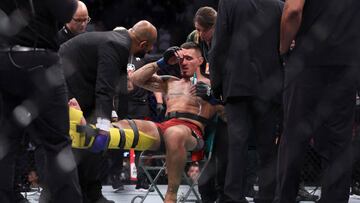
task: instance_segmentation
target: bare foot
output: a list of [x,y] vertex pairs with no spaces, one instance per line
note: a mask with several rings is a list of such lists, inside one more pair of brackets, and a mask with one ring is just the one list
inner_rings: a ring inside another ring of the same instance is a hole
[[[78,102],[75,98],[73,98],[69,100],[68,105],[68,106],[77,110],[80,110],[81,112],[81,108]],[[80,125],[86,125],[87,122],[86,121],[84,117],[82,117],[80,123]]]
[[73,98],[69,100],[68,105],[70,107],[74,108],[78,110],[81,110],[81,108],[78,102],[75,98]]

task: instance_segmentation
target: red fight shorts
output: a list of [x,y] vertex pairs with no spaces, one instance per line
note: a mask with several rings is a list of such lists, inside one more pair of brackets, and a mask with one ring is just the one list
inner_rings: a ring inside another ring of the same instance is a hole
[[161,123],[155,123],[159,130],[161,130],[162,135],[164,135],[165,130],[173,126],[182,125],[186,126],[191,129],[192,133],[192,136],[196,138],[197,142],[197,146],[195,148],[192,153],[192,161],[198,161],[202,159],[204,155],[203,146],[204,148],[203,134],[201,128],[195,124],[189,121],[184,120],[176,118],[171,118],[173,119],[170,119]]

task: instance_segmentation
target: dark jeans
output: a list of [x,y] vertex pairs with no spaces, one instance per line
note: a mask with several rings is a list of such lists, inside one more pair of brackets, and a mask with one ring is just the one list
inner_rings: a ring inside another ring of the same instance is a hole
[[224,202],[247,202],[245,198],[246,184],[245,176],[247,163],[246,158],[248,152],[249,136],[255,136],[256,140],[256,147],[259,159],[258,171],[259,185],[259,192],[255,202],[272,202],[275,190],[275,179],[274,175],[276,171],[276,158],[277,148],[275,143],[276,129],[280,109],[278,104],[264,101],[254,97],[237,97],[235,98],[229,98],[225,106],[228,122],[228,160],[224,192],[225,198]]
[[[324,203],[343,203],[348,202],[351,177],[351,146],[352,130],[355,106],[355,78],[356,74],[355,69],[345,66],[322,66],[322,67],[304,68],[294,81],[288,81],[284,94],[284,132],[280,142],[279,151],[279,160],[278,167],[276,203],[285,203],[294,202],[298,191],[301,167],[303,165],[307,147],[310,140],[313,136],[316,148],[323,159],[325,168],[323,174],[321,197],[319,202]],[[292,71],[292,67],[288,66],[286,71]]]
[[13,202],[12,198],[14,185],[15,154],[19,147],[21,138],[26,132],[37,146],[35,153],[35,159],[41,183],[51,196],[45,198],[51,202],[82,202],[81,194],[73,155],[71,151],[70,138],[68,134],[69,130],[69,123],[66,90],[64,83],[63,71],[59,66],[55,65],[58,59],[57,54],[50,52],[0,52],[0,110],[1,114],[0,121],[0,147],[1,151],[0,162],[0,202]]

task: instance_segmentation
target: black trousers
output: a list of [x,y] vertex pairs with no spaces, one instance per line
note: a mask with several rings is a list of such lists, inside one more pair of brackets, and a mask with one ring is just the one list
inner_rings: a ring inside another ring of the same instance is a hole
[[[351,177],[351,141],[355,102],[355,82],[356,70],[347,66],[322,66],[305,68],[293,81],[288,81],[287,85],[284,92],[284,132],[280,142],[277,181],[277,186],[276,203],[289,203],[294,202],[298,191],[300,172],[303,164],[307,146],[311,138],[314,137],[314,143],[324,161],[325,166],[321,188],[321,198],[319,202],[324,203],[343,203],[348,202]],[[289,66],[284,70],[289,72],[284,75],[286,76],[291,73],[293,67]]]
[[124,184],[122,180],[121,179],[121,175],[123,167],[123,164],[124,150],[120,150],[116,149],[117,150],[109,150],[106,152],[108,169],[104,175],[106,177],[102,179],[102,183],[104,184],[104,183],[112,185],[112,188],[115,190],[120,188],[120,186]]
[[275,187],[276,158],[277,148],[275,143],[276,133],[276,128],[280,109],[279,105],[271,102],[267,102],[254,97],[238,97],[236,98],[229,98],[225,106],[228,122],[228,160],[224,192],[226,198],[224,202],[247,202],[244,195],[246,187],[246,182],[245,177],[247,163],[246,158],[248,151],[248,140],[251,135],[256,137],[257,152],[259,157],[258,174],[259,192],[255,202],[272,202],[274,195]]
[[58,57],[56,53],[48,52],[0,52],[0,93],[1,97],[0,102],[0,147],[1,151],[0,160],[0,203],[14,202],[13,198],[15,159],[15,153],[19,147],[21,138],[26,132],[37,146],[35,153],[35,159],[39,177],[43,187],[50,195],[46,199],[51,202],[72,202],[77,203],[82,201],[76,170],[76,166],[73,155],[71,151],[71,142],[68,134],[69,130],[69,122],[66,91],[62,69],[58,66],[54,64],[58,61]]

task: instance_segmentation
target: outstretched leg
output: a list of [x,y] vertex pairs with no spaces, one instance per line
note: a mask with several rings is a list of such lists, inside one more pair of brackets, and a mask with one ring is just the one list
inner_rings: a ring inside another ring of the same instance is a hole
[[97,131],[93,127],[87,126],[80,107],[77,101],[74,98],[69,101],[70,125],[70,133],[73,148],[90,149],[96,146],[96,151],[103,151],[109,149],[128,149],[133,148],[140,151],[147,150],[158,150],[160,146],[160,136],[157,127],[154,122],[142,120],[134,120],[130,121],[126,120],[122,120],[111,124],[114,126],[110,129],[109,136],[97,136]]

